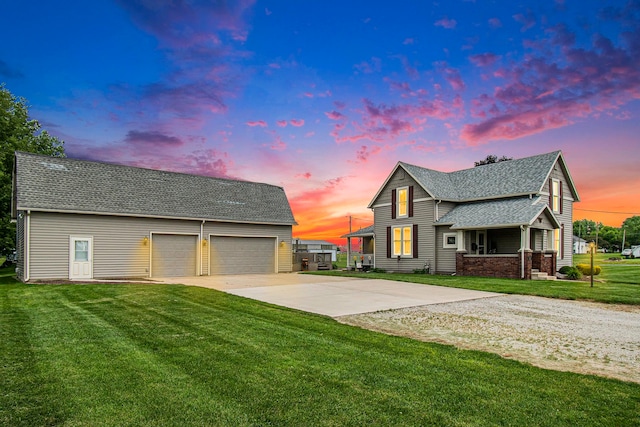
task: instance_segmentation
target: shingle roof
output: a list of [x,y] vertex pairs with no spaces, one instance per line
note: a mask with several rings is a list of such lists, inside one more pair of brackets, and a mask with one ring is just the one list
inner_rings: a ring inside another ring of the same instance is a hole
[[33,210],[179,218],[272,224],[296,224],[283,187],[246,181],[224,179],[147,169],[105,163],[44,156],[16,151],[15,178],[15,201],[17,210]]
[[560,155],[560,151],[549,153],[525,158],[506,161],[496,163],[448,173],[440,172],[402,162],[398,163],[426,190],[436,199],[459,202],[487,199],[501,197],[509,197],[540,193],[552,168]]
[[374,234],[374,225],[373,225],[366,227],[351,233],[346,234],[342,236],[341,237],[341,238],[354,237],[364,237],[373,236]]
[[545,210],[559,228],[557,221],[544,201],[539,197],[532,198],[526,197],[518,198],[464,203],[455,207],[436,222],[436,225],[451,225],[450,229],[467,229],[513,227],[524,225],[531,225]]

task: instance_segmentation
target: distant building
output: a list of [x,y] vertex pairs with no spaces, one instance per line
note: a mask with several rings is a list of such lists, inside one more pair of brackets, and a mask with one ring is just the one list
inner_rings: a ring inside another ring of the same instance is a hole
[[312,253],[331,254],[331,262],[337,262],[337,257],[338,247],[330,242],[319,240],[305,240],[297,238],[293,238],[292,243],[293,252],[303,252]]
[[573,238],[573,253],[576,254],[586,254],[588,251],[588,245],[587,241],[579,237],[574,235]]

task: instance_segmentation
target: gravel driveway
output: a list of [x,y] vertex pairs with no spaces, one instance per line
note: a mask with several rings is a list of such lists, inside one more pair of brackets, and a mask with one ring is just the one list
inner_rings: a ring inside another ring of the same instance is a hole
[[486,351],[544,368],[605,376],[640,383],[640,307],[559,300],[517,295],[506,295],[492,298],[438,304],[338,317],[340,322],[382,332],[428,341],[450,344],[462,348]]

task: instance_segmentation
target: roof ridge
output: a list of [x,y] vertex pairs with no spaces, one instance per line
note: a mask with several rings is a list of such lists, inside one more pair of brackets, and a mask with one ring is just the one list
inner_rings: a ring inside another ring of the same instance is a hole
[[98,164],[116,168],[120,168],[130,170],[139,170],[148,171],[152,173],[161,173],[194,177],[198,177],[208,179],[244,183],[263,185],[280,188],[284,188],[282,186],[261,182],[254,181],[238,178],[219,177],[207,175],[197,174],[180,171],[172,171],[161,169],[155,169],[148,167],[135,166],[118,163],[114,163],[102,160],[89,160],[70,157],[54,157],[39,153],[35,153],[16,150],[14,154],[19,155],[33,157],[39,157],[51,160],[57,160],[65,162],[73,162],[79,164],[93,165]]

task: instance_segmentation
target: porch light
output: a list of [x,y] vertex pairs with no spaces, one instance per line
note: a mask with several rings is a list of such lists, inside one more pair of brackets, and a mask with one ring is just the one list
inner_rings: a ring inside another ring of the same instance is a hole
[[285,242],[286,241],[282,240],[280,242],[280,247],[285,247]]
[[207,241],[206,237],[205,239],[202,239],[202,246],[206,247],[208,242]]
[[149,240],[147,236],[144,236],[142,240],[143,244],[144,245],[146,246],[147,245]]

